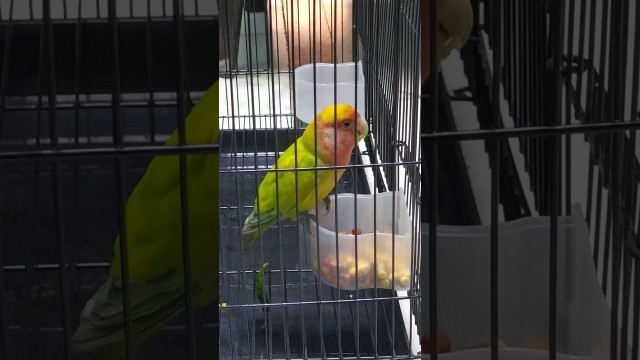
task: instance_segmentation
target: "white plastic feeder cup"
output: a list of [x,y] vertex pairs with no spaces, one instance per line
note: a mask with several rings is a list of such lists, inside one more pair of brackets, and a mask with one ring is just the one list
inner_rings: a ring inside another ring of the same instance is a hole
[[366,120],[365,107],[365,98],[364,93],[365,87],[361,61],[356,64],[355,62],[337,64],[327,63],[316,63],[315,70],[316,107],[314,110],[314,63],[303,65],[295,69],[295,117],[306,124],[310,123],[315,117],[316,113],[335,102],[347,104],[353,106]]
[[[373,194],[359,194],[343,193],[329,196],[332,204],[328,213],[317,215],[318,227],[313,219],[309,221],[309,226],[302,229],[305,241],[300,253],[305,255],[315,276],[330,286],[347,290],[369,289],[374,287],[406,291],[410,289],[412,272],[411,266],[412,252],[411,221],[403,192],[398,191]],[[357,219],[357,227],[362,231],[356,240],[353,231]],[[357,212],[353,205],[357,200]],[[336,225],[336,211],[338,216]],[[395,204],[395,214],[393,210]]]

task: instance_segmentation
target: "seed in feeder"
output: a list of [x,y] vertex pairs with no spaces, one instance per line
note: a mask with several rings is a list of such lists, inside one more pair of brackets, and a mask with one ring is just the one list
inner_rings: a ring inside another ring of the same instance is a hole
[[383,279],[385,280],[381,280],[380,285],[381,287],[386,288],[390,288],[390,281],[387,279]]
[[360,271],[358,273],[358,278],[362,280],[360,281],[364,281],[361,279],[364,279],[368,277],[368,274],[364,272]]
[[378,269],[387,268],[385,267],[391,268],[391,262],[390,262],[388,257],[382,254],[381,253],[385,250],[379,249],[379,253],[378,253],[376,261],[377,261],[377,265]]
[[339,262],[339,266],[340,272],[347,272],[350,266],[347,261],[341,260]]
[[386,271],[382,270],[379,270],[378,273],[378,279],[382,280],[386,280],[388,279],[388,275]]
[[367,274],[370,270],[371,268],[369,264],[361,264],[363,265],[359,265],[358,270],[360,274]]
[[331,266],[332,261],[335,262],[335,259],[331,258],[333,257],[329,255],[322,257],[322,265],[325,266]]
[[344,264],[349,268],[353,267],[353,266],[355,263],[354,258],[350,256],[345,260]]
[[362,233],[361,229],[359,227],[355,227],[351,230],[351,234],[354,235],[361,235]]
[[322,274],[327,283],[333,284],[334,282],[334,280],[335,272],[331,271],[328,271]]

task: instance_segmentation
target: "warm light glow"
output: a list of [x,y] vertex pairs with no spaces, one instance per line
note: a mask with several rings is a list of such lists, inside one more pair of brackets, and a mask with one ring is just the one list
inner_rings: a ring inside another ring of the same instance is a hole
[[269,0],[269,12],[273,42],[274,56],[278,57],[277,62],[280,69],[293,69],[301,65],[314,62],[339,63],[352,61],[352,0],[309,0],[305,1],[291,0]]

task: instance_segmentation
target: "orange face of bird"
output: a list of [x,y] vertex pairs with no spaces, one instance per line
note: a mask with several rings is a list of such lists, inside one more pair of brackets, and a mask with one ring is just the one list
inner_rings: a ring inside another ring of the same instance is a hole
[[368,134],[368,125],[364,119],[351,105],[342,104],[328,106],[318,115],[319,123],[334,127],[334,129],[338,134],[345,133],[350,133],[355,140],[357,135],[357,141],[361,140]]
[[347,162],[343,165],[347,165],[351,153],[356,144],[366,136],[368,132],[368,127],[367,123],[361,115],[351,106],[345,104],[329,105],[318,115],[316,119],[318,135],[319,151],[331,158],[335,158],[338,165]]

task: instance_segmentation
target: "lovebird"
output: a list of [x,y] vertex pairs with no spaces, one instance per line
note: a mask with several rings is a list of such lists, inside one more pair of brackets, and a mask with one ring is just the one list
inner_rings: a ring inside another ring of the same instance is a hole
[[473,26],[473,9],[470,0],[429,0],[421,2],[421,58],[421,83],[425,82],[429,76],[430,68],[430,1],[437,1],[437,22],[438,32],[436,48],[438,52],[437,57],[438,61],[437,68],[439,72],[441,68],[441,61],[449,56],[454,49],[460,50],[469,39]]
[[[132,328],[134,349],[138,348],[175,316],[183,310],[185,293],[184,280],[179,160],[179,155],[154,156],[124,206],[127,238]],[[209,153],[185,154],[187,180],[188,226],[190,243],[193,298],[195,306],[205,306],[218,300],[219,191],[219,161],[218,154]],[[120,235],[114,244],[109,277],[86,304],[80,315],[79,325],[72,337],[72,352],[90,352],[93,359],[123,359],[125,355],[124,313],[120,250]],[[218,81],[215,82],[185,118],[186,144],[217,144],[219,140],[218,99]],[[167,145],[179,145],[177,128],[167,141]]]
[[[298,214],[317,209],[315,205],[322,201],[329,207],[328,196],[346,169],[337,169],[337,177],[334,169],[317,171],[317,183],[314,171],[298,171],[297,181],[298,203],[296,208],[296,197],[292,190],[296,188],[296,171],[269,171],[260,184],[252,212],[245,221],[241,233],[244,238],[243,249],[247,248],[279,218],[297,220]],[[354,108],[345,104],[328,105],[308,125],[303,133],[294,144],[290,145],[278,159],[273,168],[285,169],[296,168],[316,168],[316,149],[315,140],[317,134],[317,167],[349,165],[351,154],[356,144],[368,134],[368,124]],[[276,193],[276,176],[278,180],[278,188]]]

